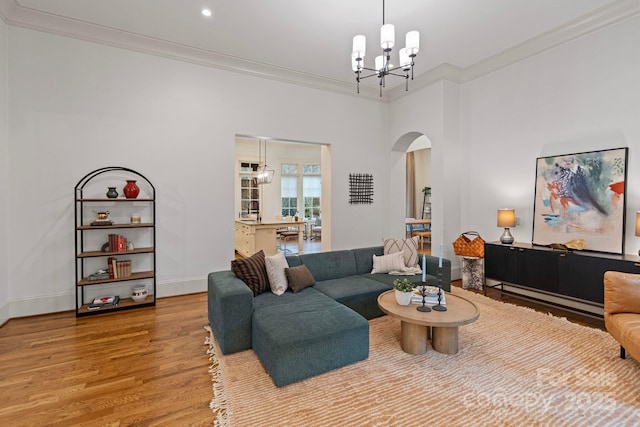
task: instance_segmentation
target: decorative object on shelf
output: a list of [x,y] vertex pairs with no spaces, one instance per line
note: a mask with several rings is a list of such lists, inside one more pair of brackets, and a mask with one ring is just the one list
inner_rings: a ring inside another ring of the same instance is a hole
[[[484,258],[484,247],[485,241],[481,237],[477,231],[468,231],[461,234],[453,243],[453,247],[455,255],[469,257]],[[473,240],[466,236],[474,236]]]
[[117,198],[119,194],[118,193],[116,189],[116,187],[108,187],[108,192],[107,190],[106,197],[109,198]]
[[97,219],[90,223],[91,226],[99,226],[112,225],[113,223],[112,221],[108,219],[109,211],[94,211],[95,214]]
[[108,215],[111,213],[108,211],[94,211],[98,220],[108,220]]
[[[640,236],[640,211],[636,212],[636,217],[635,230],[635,234],[636,236]],[[640,251],[639,249],[638,254],[640,257]]]
[[263,184],[271,184],[275,171],[271,168],[267,166],[267,142],[265,138],[264,145],[264,164],[262,161],[262,139],[259,139],[259,165],[255,174],[255,178],[258,185]]
[[575,239],[585,239],[588,250],[619,254],[624,254],[626,206],[625,188],[627,171],[628,148],[620,148],[544,157],[538,158],[536,162],[536,179],[533,222],[533,243],[537,245],[547,245],[554,242],[563,242]]
[[130,223],[133,224],[140,224],[141,222],[141,217],[140,213],[132,213],[130,219]]
[[510,227],[514,227],[516,223],[515,209],[499,209],[497,212],[497,227],[504,227],[504,233],[500,237],[501,243],[506,244],[511,244],[515,241],[509,230]]
[[133,251],[135,248],[134,243],[131,241],[127,241],[126,246],[127,251]]
[[351,173],[349,176],[349,204],[372,204],[373,202],[374,189],[373,184],[373,175],[364,173]]
[[395,279],[393,284],[395,291],[395,296],[396,300],[399,305],[406,306],[410,304],[413,292],[414,287],[412,282],[405,278],[401,279]]
[[135,199],[138,195],[140,190],[137,184],[136,185],[136,180],[127,180],[127,184],[123,187],[123,191],[126,198],[131,199]]
[[[382,26],[380,32],[380,42],[383,54],[376,57],[374,63],[375,68],[369,68],[364,66],[364,59],[366,52],[366,37],[363,35],[356,35],[353,39],[353,47],[351,56],[352,70],[356,73],[357,93],[359,93],[359,84],[361,80],[374,76],[379,77],[380,97],[382,97],[382,88],[385,87],[385,80],[386,76],[397,76],[405,79],[405,91],[408,91],[409,70],[411,73],[411,79],[413,80],[414,59],[419,51],[419,32],[414,30],[407,33],[405,38],[406,44],[404,48],[399,49],[398,66],[392,65],[391,56],[391,51],[395,44],[395,28],[393,24],[385,24],[385,4],[383,0],[382,5]],[[369,71],[372,73],[362,77],[363,70]]]
[[131,294],[131,297],[134,302],[144,302],[148,295],[148,291],[147,290],[146,285],[140,285],[134,287]]

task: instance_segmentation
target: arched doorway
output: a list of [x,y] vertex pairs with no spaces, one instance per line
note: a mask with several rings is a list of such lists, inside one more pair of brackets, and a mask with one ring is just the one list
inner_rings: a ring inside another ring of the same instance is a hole
[[[409,132],[400,137],[392,147],[392,151],[402,153],[402,157],[398,163],[398,171],[403,169],[405,178],[404,182],[405,232],[406,236],[419,235],[421,242],[421,252],[431,254],[431,199],[431,140],[421,132]],[[426,221],[422,223],[414,223],[414,222]]]

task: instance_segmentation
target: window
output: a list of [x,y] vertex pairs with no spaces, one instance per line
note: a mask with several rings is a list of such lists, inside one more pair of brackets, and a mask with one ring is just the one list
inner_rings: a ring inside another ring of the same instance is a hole
[[297,164],[287,163],[281,164],[281,208],[283,216],[294,216],[301,211],[301,206],[298,206],[298,200],[303,200],[304,216],[306,218],[320,217],[321,184],[320,164],[304,164],[301,169]]
[[296,164],[289,164],[283,163],[281,166],[281,208],[282,216],[295,216],[298,211],[298,175],[297,173],[298,169]]
[[320,165],[316,164],[305,164],[303,167],[303,189],[304,211],[304,216],[308,218],[319,217],[320,213],[321,187]]

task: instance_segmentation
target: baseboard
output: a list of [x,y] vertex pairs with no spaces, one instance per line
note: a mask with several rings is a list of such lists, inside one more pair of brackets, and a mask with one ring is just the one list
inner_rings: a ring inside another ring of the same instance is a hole
[[192,278],[170,281],[164,281],[157,284],[157,296],[158,298],[204,292],[207,292],[207,277],[201,277],[197,278]]
[[5,301],[0,307],[0,327],[4,326],[4,325],[10,318],[10,303],[9,301]]
[[8,304],[11,318],[24,317],[59,312],[64,311],[75,310],[74,303],[74,294],[58,294],[56,295],[50,295],[19,299],[10,300]]
[[[23,317],[75,310],[74,300],[75,294],[58,294],[54,295],[41,296],[8,301],[0,307],[0,326],[12,318]],[[158,298],[198,293],[207,291],[207,277],[201,277],[199,278],[191,278],[157,283],[156,290]]]

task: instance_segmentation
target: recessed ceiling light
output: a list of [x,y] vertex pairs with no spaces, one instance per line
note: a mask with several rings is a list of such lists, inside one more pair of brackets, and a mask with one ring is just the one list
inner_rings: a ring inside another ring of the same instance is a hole
[[212,13],[210,9],[204,8],[203,8],[201,12],[204,16],[209,17],[213,14]]

